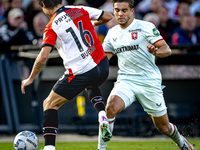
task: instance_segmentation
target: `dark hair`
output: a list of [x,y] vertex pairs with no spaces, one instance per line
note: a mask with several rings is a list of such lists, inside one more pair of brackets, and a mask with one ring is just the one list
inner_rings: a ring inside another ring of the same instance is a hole
[[200,17],[200,11],[198,12],[196,12],[194,16],[196,17]]
[[125,2],[129,3],[129,6],[131,9],[134,8],[134,0],[112,0],[114,6],[114,3],[121,2]]
[[38,4],[42,7],[43,7],[42,1],[44,3],[47,8],[51,9],[55,7],[60,4],[62,4],[62,0],[37,0]]

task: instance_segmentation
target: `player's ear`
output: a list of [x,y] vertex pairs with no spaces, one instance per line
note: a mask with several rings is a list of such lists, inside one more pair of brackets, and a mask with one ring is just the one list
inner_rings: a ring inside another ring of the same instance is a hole
[[42,2],[41,2],[43,6],[43,8],[46,8],[46,5]]
[[131,12],[134,13],[134,8],[133,9],[132,7]]

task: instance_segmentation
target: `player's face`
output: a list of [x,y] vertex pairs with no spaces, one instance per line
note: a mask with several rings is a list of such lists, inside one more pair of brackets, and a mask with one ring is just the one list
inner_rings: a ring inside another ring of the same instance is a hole
[[125,2],[116,2],[115,4],[114,2],[114,7],[113,9],[114,15],[116,19],[116,20],[121,27],[124,28],[125,28],[130,25],[133,20],[134,15],[133,12],[134,14],[134,9],[132,9],[129,7],[129,3]]

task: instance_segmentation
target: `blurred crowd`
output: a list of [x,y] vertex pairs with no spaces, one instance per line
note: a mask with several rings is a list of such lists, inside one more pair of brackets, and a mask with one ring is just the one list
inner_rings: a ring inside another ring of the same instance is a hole
[[[157,27],[161,34],[168,44],[178,45],[188,45],[192,44],[193,45],[200,44],[200,0],[135,0],[135,8],[134,6],[135,14],[135,18],[138,19],[147,21],[151,22]],[[108,29],[113,26],[117,24],[115,20],[112,21],[102,27],[98,27],[97,31],[103,41]],[[105,2],[100,8],[108,11],[112,13],[112,0],[106,0]]]
[[[151,22],[159,29],[160,33],[167,42],[167,43],[176,45],[177,44],[200,44],[200,0],[135,0],[135,18]],[[43,32],[44,28],[48,22],[49,18],[43,13],[41,8],[38,4],[36,0],[0,0],[0,53],[5,53],[10,52],[10,47],[13,45],[36,45],[40,46],[42,41]],[[63,5],[83,5],[98,8],[109,12],[113,14],[113,7],[112,0],[63,0]],[[113,20],[106,24],[95,28],[98,35],[103,43],[104,38],[107,33],[108,29],[118,24],[114,18]]]

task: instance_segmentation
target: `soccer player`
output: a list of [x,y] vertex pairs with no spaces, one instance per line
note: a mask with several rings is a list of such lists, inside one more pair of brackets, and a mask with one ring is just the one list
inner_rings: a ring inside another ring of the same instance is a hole
[[[107,78],[109,70],[109,61],[105,53],[93,26],[94,25],[98,25],[105,24],[113,18],[111,14],[105,11],[93,8],[82,6],[62,6],[62,0],[38,0],[39,5],[42,7],[43,11],[50,19],[44,30],[43,42],[42,43],[42,48],[36,59],[29,77],[22,81],[21,88],[23,94],[25,94],[25,87],[31,84],[37,75],[42,69],[46,62],[49,54],[55,46],[63,61],[63,63],[66,70],[62,77],[57,82],[52,89],[48,97],[44,100],[43,105],[44,114],[43,119],[43,130],[45,141],[45,145],[44,150],[55,150],[55,140],[58,127],[58,116],[57,111],[63,104],[72,99],[85,89],[87,89],[88,94],[98,113],[100,126],[104,133],[108,134],[111,138],[112,135],[108,128],[109,126],[105,112],[105,108],[102,96],[99,87]],[[93,24],[92,24],[90,20],[94,20]]]
[[[112,0],[114,8],[113,9],[116,20],[118,24],[109,30],[104,40],[103,47],[109,60],[115,53],[118,58],[118,64],[119,68],[117,80],[108,98],[106,109],[106,113],[110,126],[111,131],[113,131],[114,120],[116,115],[129,106],[134,102],[138,100],[148,114],[152,118],[153,122],[156,127],[161,133],[166,135],[172,139],[176,143],[180,149],[185,150],[196,150],[196,148],[192,145],[180,134],[175,125],[169,122],[165,102],[163,96],[163,92],[161,86],[161,74],[158,68],[155,63],[155,57],[166,57],[171,55],[171,50],[167,44],[163,39],[159,32],[156,28],[152,23],[139,20],[134,18],[134,0]],[[98,148],[100,150],[105,150],[106,145],[106,141],[110,140],[109,136],[102,139],[104,140],[99,139]]]

